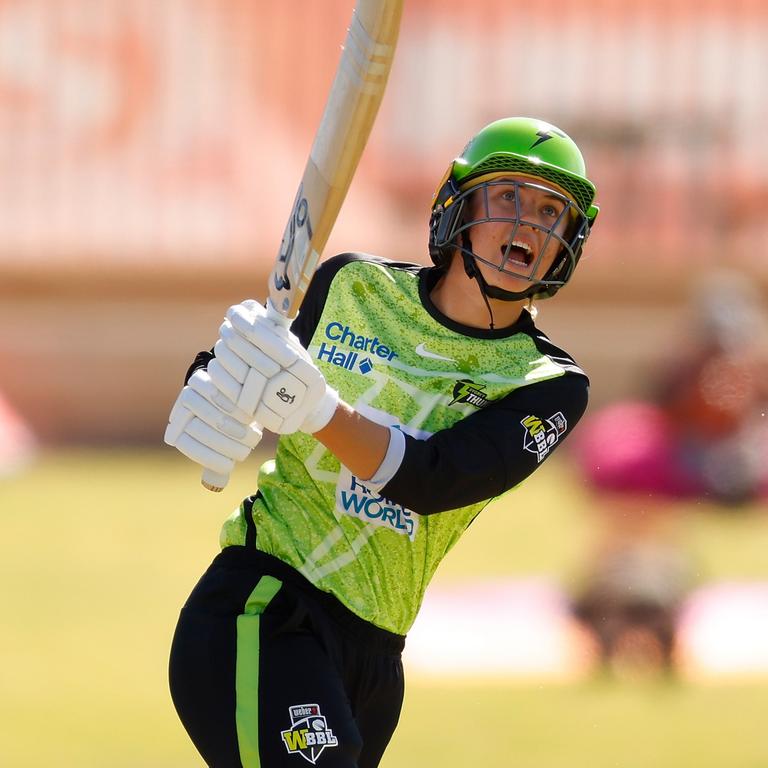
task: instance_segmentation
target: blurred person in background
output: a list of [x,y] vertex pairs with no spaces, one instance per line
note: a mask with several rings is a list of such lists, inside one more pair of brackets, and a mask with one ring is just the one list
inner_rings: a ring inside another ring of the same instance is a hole
[[[372,768],[378,764],[398,721],[404,690],[401,652],[427,586],[440,561],[487,503],[526,479],[566,438],[587,406],[588,380],[575,361],[536,328],[534,300],[551,297],[571,279],[598,211],[579,148],[564,132],[537,119],[507,118],[484,127],[451,164],[433,199],[429,243],[431,268],[354,253],[325,260],[315,276],[290,333],[272,322],[263,306],[252,300],[230,308],[213,351],[199,353],[171,415],[165,440],[208,469],[226,474],[256,446],[263,427],[279,435],[275,459],[261,466],[257,493],[245,500],[222,527],[219,553],[183,607],[171,651],[170,680],[176,710],[197,748],[211,767],[290,766],[322,759],[322,766]],[[259,395],[246,394],[246,382],[260,381]]]
[[0,391],[0,480],[12,476],[26,468],[37,458],[38,450],[38,441],[29,426],[21,416],[4,397]]
[[592,489],[602,496],[604,536],[587,567],[573,611],[595,635],[602,661],[609,666],[629,660],[672,670],[677,616],[692,582],[692,567],[676,538],[675,501],[706,501],[725,511],[741,508],[768,495],[768,382],[765,349],[767,324],[759,292],[744,274],[719,269],[696,282],[691,300],[692,322],[689,337],[677,347],[678,355],[657,378],[652,399],[613,404],[587,420],[574,446],[581,472]]

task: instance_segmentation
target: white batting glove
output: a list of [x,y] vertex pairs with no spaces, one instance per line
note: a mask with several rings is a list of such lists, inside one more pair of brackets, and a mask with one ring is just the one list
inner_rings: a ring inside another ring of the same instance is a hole
[[257,423],[225,397],[216,387],[206,371],[198,370],[190,378],[178,397],[171,411],[164,441],[212,473],[223,478],[222,488],[237,461],[243,461],[261,440],[262,432]]
[[253,300],[230,307],[220,330],[220,338],[214,349],[216,357],[208,366],[209,374],[218,391],[234,404],[237,409],[250,415],[265,428],[277,434],[288,434],[299,431],[311,434],[326,426],[335,412],[338,402],[338,392],[327,385],[323,376],[295,335],[284,326],[275,323],[268,318],[266,309]]

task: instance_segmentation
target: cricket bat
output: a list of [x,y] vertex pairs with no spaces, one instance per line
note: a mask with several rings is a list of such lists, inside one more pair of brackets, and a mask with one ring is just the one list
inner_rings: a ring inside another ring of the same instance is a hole
[[[268,284],[268,313],[275,322],[288,325],[297,314],[337,217],[367,141],[383,97],[395,51],[404,0],[357,0],[336,74],[309,155]],[[221,491],[229,477],[206,469],[203,473],[202,484],[211,491]]]

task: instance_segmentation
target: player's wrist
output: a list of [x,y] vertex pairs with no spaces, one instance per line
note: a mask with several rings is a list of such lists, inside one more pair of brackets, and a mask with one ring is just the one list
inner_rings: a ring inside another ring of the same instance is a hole
[[379,466],[372,476],[366,480],[366,485],[370,488],[378,491],[386,485],[394,476],[402,463],[406,446],[405,435],[398,427],[389,426],[389,441],[386,452]]

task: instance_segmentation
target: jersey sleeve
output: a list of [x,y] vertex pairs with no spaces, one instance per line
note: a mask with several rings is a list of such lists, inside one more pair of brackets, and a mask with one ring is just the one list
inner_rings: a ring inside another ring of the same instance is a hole
[[447,511],[496,497],[523,481],[562,443],[586,410],[589,384],[585,376],[567,374],[561,377],[541,382],[516,390],[502,399],[422,441],[406,434],[406,444],[402,462],[392,478],[381,490],[382,495],[422,515]]

